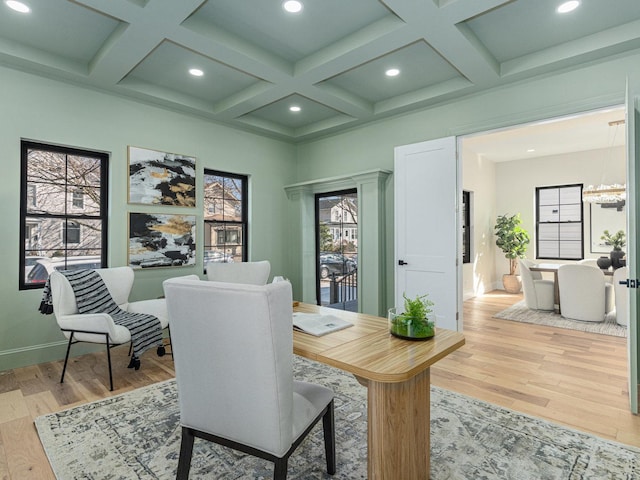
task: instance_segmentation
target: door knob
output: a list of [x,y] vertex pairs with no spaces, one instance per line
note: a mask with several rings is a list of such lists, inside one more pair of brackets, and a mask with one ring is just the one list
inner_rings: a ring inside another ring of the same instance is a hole
[[398,265],[402,266],[403,265],[408,265],[408,263],[403,260],[399,260],[398,263]]

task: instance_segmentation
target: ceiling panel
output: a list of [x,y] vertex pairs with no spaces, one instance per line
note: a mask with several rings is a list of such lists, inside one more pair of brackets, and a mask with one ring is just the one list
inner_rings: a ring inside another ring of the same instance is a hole
[[[168,41],[164,41],[127,75],[121,84],[134,83],[138,89],[141,83],[163,87],[175,92],[180,92],[206,101],[209,105],[222,100],[258,83],[259,79]],[[196,77],[187,73],[192,68],[203,70],[204,76]]]
[[603,31],[613,27],[640,19],[640,1],[636,0],[595,1],[583,0],[579,8],[569,14],[560,14],[555,11],[560,2],[555,0],[522,1],[511,2],[464,22],[499,62],[503,62]]
[[[300,128],[340,115],[340,113],[319,103],[299,95],[292,95],[288,97],[281,99],[261,108],[257,109],[244,117],[244,119],[256,118],[275,123],[290,128]],[[300,107],[300,111],[296,112],[292,112],[288,109],[294,105]]]
[[0,5],[0,38],[42,51],[57,56],[86,63],[90,61],[112,33],[116,30],[120,22],[115,19],[80,5],[66,1],[60,2],[48,0],[28,0],[28,4],[33,11],[27,15],[21,14],[8,8],[4,4]]
[[297,15],[284,11],[279,1],[250,0],[208,0],[183,24],[188,27],[190,21],[203,22],[239,37],[253,45],[257,46],[293,63],[349,35],[382,18],[391,14],[382,4],[374,0],[335,0],[305,1],[303,11]]
[[[420,41],[365,63],[328,80],[323,83],[346,90],[371,102],[378,102],[393,97],[428,87],[445,81],[460,77],[459,73],[424,41]],[[389,77],[384,74],[389,68],[396,68],[400,70],[400,74],[394,77]]]

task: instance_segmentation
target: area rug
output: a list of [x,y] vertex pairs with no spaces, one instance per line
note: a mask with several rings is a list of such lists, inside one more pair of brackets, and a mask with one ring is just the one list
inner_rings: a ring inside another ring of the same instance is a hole
[[627,328],[616,323],[614,318],[608,317],[602,322],[586,322],[568,319],[554,312],[529,309],[523,300],[508,308],[495,314],[493,317],[495,318],[556,327],[613,336],[623,337],[627,337]]
[[[640,450],[605,440],[432,386],[431,451],[431,480],[534,480],[640,479]],[[175,381],[171,380],[39,418],[35,422],[42,443],[58,480],[84,479],[173,479],[177,468],[180,439],[179,416]],[[289,459],[289,479],[301,480],[322,479],[351,480],[367,478],[366,391],[353,377],[339,370],[301,358],[295,358],[296,377],[330,386],[336,393],[336,422],[337,472],[333,477],[326,474],[321,424],[317,427]],[[190,479],[272,479],[272,464],[201,440],[196,438]]]

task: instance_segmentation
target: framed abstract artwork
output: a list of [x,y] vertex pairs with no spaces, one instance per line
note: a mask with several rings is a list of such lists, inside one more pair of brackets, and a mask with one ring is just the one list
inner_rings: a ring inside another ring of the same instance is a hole
[[128,202],[132,204],[165,205],[191,207],[196,207],[195,168],[196,162],[195,157],[129,146],[128,151],[128,165],[129,175]]
[[141,213],[129,212],[129,230],[128,263],[132,268],[190,266],[195,265],[196,257],[195,231],[196,215]]

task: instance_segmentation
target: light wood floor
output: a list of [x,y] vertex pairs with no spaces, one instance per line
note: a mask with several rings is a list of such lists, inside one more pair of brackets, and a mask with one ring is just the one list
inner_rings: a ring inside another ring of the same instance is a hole
[[[640,447],[640,417],[629,413],[626,358],[626,339],[494,319],[493,314],[520,300],[519,296],[496,291],[482,297],[465,302],[464,314],[466,345],[439,362],[430,370],[433,384],[515,410],[620,442]],[[108,392],[108,374],[104,352],[72,359],[63,385],[59,383],[62,362],[48,363],[0,372],[0,480],[54,479],[33,423],[37,416],[110,396],[174,377],[171,356],[159,358],[150,352],[144,356],[142,368],[137,371],[126,369],[128,346],[113,349],[115,392]]]

